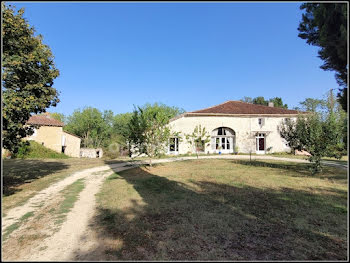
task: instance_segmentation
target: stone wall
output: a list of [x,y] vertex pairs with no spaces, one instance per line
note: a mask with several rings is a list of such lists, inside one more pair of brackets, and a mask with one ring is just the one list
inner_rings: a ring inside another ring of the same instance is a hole
[[44,146],[57,152],[61,153],[62,149],[61,138],[61,136],[63,132],[62,127],[48,126],[40,126],[39,128],[35,129],[35,130],[34,134],[28,137],[25,138],[28,140],[33,140]]
[[65,151],[64,153],[69,156],[74,157],[80,157],[80,149],[81,139],[78,137],[63,131],[62,136],[66,137],[65,138],[65,147],[66,145]]
[[103,156],[103,150],[100,148],[95,148],[97,149],[91,148],[81,148],[80,151],[80,157],[87,158],[102,158]]

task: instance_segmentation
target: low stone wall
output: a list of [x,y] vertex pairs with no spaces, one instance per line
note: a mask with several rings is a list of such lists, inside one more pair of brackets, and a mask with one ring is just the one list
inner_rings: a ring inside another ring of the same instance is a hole
[[103,150],[100,148],[81,148],[80,151],[80,157],[91,158],[102,158],[103,156]]
[[295,155],[299,155],[310,156],[311,154],[309,152],[302,150],[303,151],[295,150]]

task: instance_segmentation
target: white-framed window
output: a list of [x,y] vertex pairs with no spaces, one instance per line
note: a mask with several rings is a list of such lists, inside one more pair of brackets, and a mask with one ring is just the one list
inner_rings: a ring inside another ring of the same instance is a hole
[[173,153],[174,152],[178,152],[179,143],[179,139],[177,137],[173,137],[169,139],[169,152]]

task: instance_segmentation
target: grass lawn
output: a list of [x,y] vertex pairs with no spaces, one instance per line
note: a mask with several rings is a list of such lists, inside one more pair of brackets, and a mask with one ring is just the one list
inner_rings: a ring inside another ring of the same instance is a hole
[[2,208],[5,215],[7,210],[22,204],[37,193],[52,184],[62,179],[75,172],[97,166],[101,166],[110,163],[115,163],[119,160],[112,160],[108,161],[101,159],[75,158],[70,158],[68,159],[7,159],[3,160],[3,189]]
[[[311,176],[308,164],[292,163],[276,161],[257,161],[253,162],[238,160],[190,160],[128,170],[114,174],[107,179],[97,197],[98,205],[98,214],[93,226],[109,260],[327,260],[347,260],[347,171],[331,167],[325,167],[322,173],[316,176]],[[97,251],[88,251],[93,255]]]

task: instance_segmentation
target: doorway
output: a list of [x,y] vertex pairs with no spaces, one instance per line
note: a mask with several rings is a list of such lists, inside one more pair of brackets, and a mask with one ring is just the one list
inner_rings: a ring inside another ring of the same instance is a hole
[[259,154],[265,154],[266,146],[266,137],[264,133],[257,133],[256,136],[256,153]]

